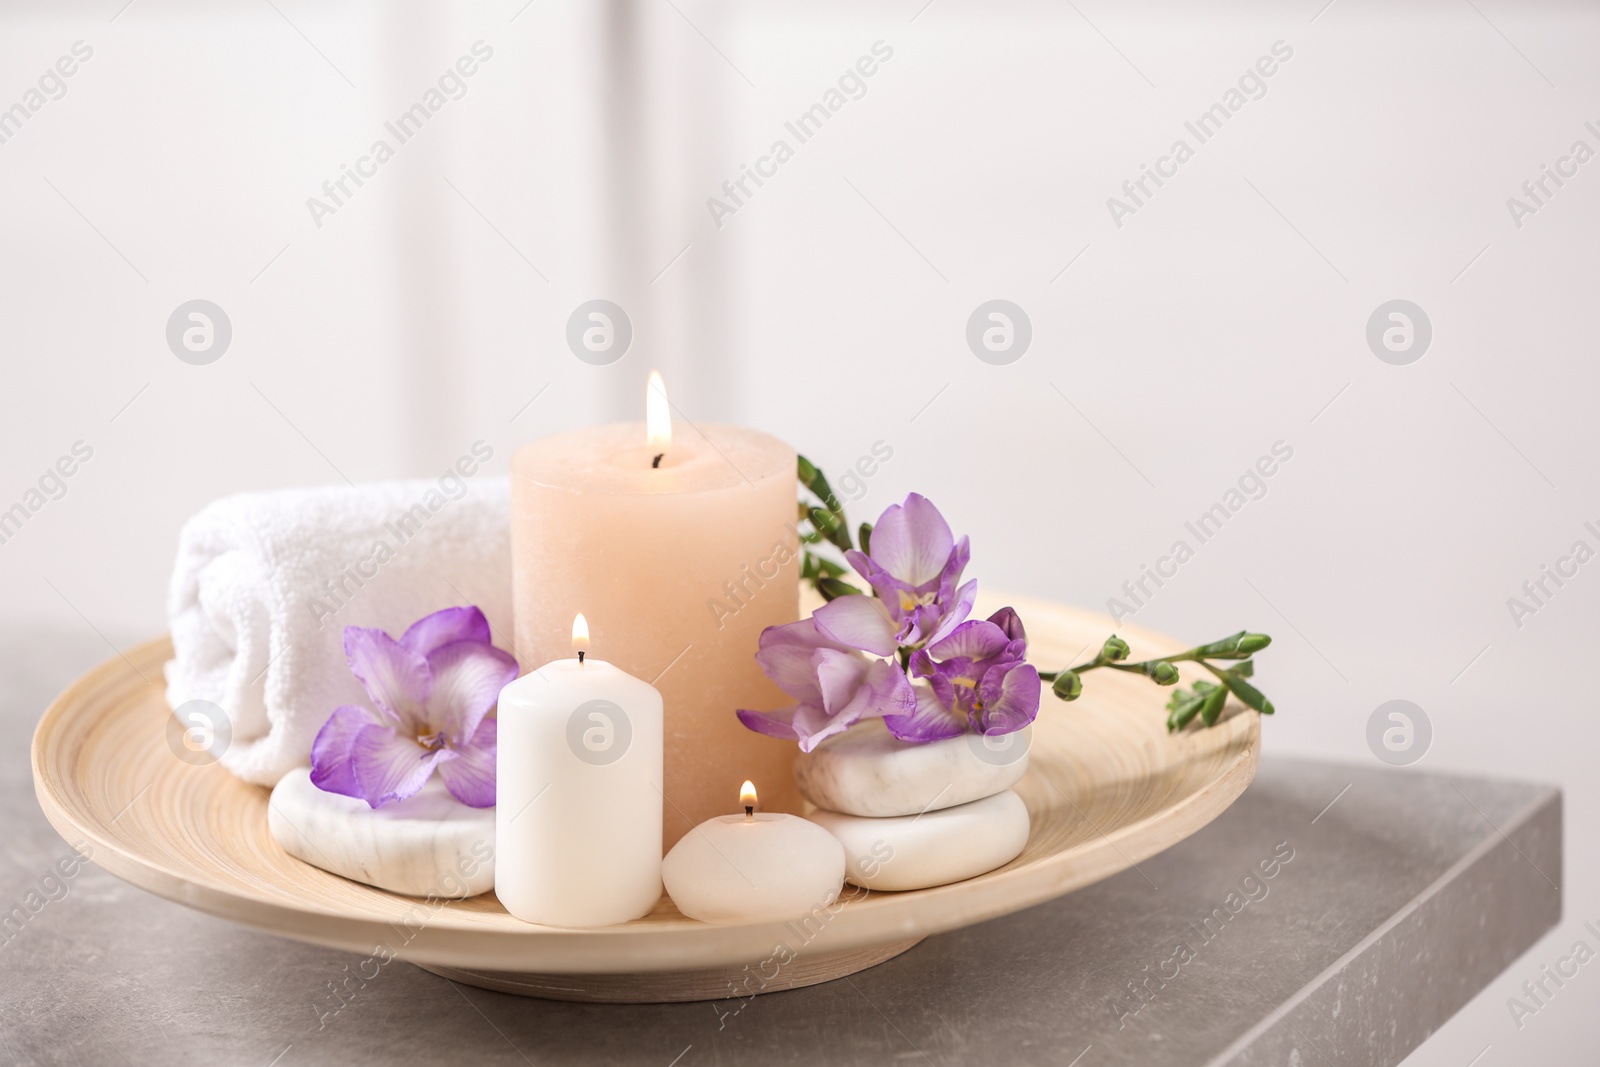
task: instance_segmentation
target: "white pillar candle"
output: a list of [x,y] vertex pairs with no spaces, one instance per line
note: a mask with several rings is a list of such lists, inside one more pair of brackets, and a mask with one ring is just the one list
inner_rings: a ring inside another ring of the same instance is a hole
[[800,811],[791,769],[797,746],[748,731],[736,717],[737,708],[772,710],[793,702],[762,673],[754,659],[762,629],[799,618],[795,449],[768,435],[744,428],[671,421],[665,392],[658,385],[646,391],[650,422],[596,426],[544,438],[518,449],[511,461],[511,532],[516,654],[522,664],[542,663],[564,654],[571,615],[583,610],[593,622],[596,646],[621,669],[653,682],[663,694],[666,718],[665,841],[669,846],[696,824],[726,810],[745,775],[762,782],[769,811]]
[[800,817],[779,813],[755,812],[756,796],[753,784],[745,782],[742,797],[746,813],[718,817],[704,822],[678,841],[663,861],[663,878],[668,894],[683,915],[708,923],[776,921],[800,918],[831,905],[838,897],[845,875],[845,849],[828,831]]
[[655,688],[610,663],[586,657],[587,629],[581,613],[574,622],[572,641],[578,657],[554,661],[507,684],[499,696],[498,721],[495,891],[508,912],[525,921],[564,927],[594,927],[626,922],[649,913],[662,892],[663,702]]

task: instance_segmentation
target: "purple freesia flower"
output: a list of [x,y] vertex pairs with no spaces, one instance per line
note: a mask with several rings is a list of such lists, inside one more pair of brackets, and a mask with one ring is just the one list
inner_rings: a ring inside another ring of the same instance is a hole
[[901,741],[921,743],[959,736],[964,733],[1001,734],[1020,730],[1035,719],[1041,702],[1039,672],[1026,662],[1026,634],[1016,612],[1007,606],[984,621],[969,620],[978,583],[960,581],[970,554],[968,538],[957,538],[932,502],[916,493],[886,509],[871,532],[869,552],[849,550],[845,559],[869,582],[873,593],[836,596],[805,620],[764,630],[756,658],[763,671],[797,702],[775,712],[737,711],[743,724],[754,731],[798,741],[803,752],[865,718],[882,717],[891,734]]
[[[902,504],[889,506],[872,529],[869,554],[854,550],[846,553],[847,562],[871,584],[880,604],[851,602],[856,598],[842,596],[817,612],[818,628],[833,638],[874,652],[884,644],[886,632],[893,645],[919,648],[948,636],[970,613],[976,593],[976,580],[957,586],[971,553],[967,536],[956,540],[940,511],[925,497],[912,492]],[[887,626],[869,615],[867,608],[880,609]]]
[[373,808],[416,794],[436,768],[448,789],[461,803],[480,808],[495,805],[497,721],[484,716],[495,706],[500,690],[518,675],[515,658],[490,644],[490,627],[476,606],[448,608],[413,623],[398,642],[381,630],[347,626],[344,632],[345,658],[376,709],[351,704],[337,708],[318,733],[311,750],[312,782],[323,790],[363,799]]
[[1019,730],[1033,721],[1040,707],[1040,680],[1036,668],[1025,662],[1026,638],[1019,616],[1008,606],[984,621],[972,620],[960,624],[945,637],[911,655],[911,676],[927,681],[917,689],[917,705],[913,713],[885,715],[885,724],[893,735],[904,741],[923,742],[955,736],[969,730],[982,734],[1002,734]]
[[797,702],[772,713],[738,709],[739,720],[749,729],[772,736],[797,740],[802,751],[812,751],[823,739],[843,731],[861,719],[889,714],[911,715],[917,700],[904,673],[892,663],[864,656],[855,648],[822,634],[811,618],[763,630],[756,659],[763,671]]

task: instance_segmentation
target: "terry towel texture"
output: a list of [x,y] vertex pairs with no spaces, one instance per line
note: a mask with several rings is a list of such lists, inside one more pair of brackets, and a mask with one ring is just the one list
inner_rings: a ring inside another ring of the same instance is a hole
[[474,603],[485,612],[497,647],[513,650],[507,480],[461,479],[450,472],[440,479],[235,494],[214,502],[190,519],[182,531],[167,604],[175,656],[166,666],[167,700],[173,709],[194,698],[213,702],[225,712],[233,734],[220,762],[242,779],[270,787],[293,767],[307,765],[313,738],[334,708],[368,700],[346,665],[342,639],[344,626],[378,627],[397,637],[415,620],[444,607]]

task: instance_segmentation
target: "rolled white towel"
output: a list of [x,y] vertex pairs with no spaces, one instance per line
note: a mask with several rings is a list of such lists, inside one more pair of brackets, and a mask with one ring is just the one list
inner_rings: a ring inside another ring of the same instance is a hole
[[167,603],[175,657],[165,665],[168,703],[174,709],[195,698],[215,703],[227,716],[233,736],[220,762],[243,780],[271,787],[292,768],[308,764],[313,738],[336,706],[368,701],[345,661],[342,637],[345,626],[377,627],[398,638],[411,623],[435,610],[472,603],[484,610],[497,646],[513,650],[507,480],[459,477],[451,470],[438,479],[244,493],[217,500],[191,518],[182,531]]

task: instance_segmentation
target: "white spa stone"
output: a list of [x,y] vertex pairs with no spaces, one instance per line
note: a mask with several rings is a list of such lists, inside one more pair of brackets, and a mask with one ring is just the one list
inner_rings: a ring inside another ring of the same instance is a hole
[[870,818],[825,811],[814,812],[809,818],[830,831],[845,848],[847,882],[871,890],[901,891],[933,887],[968,879],[1004,865],[1021,853],[1029,837],[1030,821],[1026,807],[1016,792],[1006,791],[966,804],[915,815],[886,818]]
[[799,918],[834,902],[842,888],[845,874],[845,853],[838,840],[826,830],[797,816],[762,812],[750,817],[740,814],[709,819],[681,838],[663,860],[662,877],[666,890],[681,914],[706,923],[777,921]]
[[307,767],[290,771],[276,785],[269,800],[268,819],[271,836],[291,855],[329,872],[399,894],[422,897],[463,898],[489,891],[494,883],[495,808],[475,809],[456,800],[436,775],[415,796],[372,810],[364,800],[322,791],[312,784]]
[[1032,736],[1032,726],[1015,733],[988,738],[973,733],[922,744],[898,741],[879,720],[867,720],[823,742],[818,748],[797,758],[794,773],[802,795],[820,809],[852,815],[878,817],[910,815],[964,804],[1008,790],[1022,778],[1028,766],[1027,748]]

